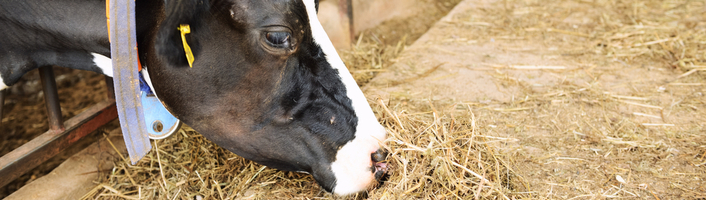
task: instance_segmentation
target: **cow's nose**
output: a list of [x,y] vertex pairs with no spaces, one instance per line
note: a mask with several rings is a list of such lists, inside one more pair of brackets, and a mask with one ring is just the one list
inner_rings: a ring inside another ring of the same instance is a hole
[[372,166],[375,178],[378,180],[388,171],[387,160],[386,162],[387,155],[388,153],[383,149],[378,149],[377,151],[371,154],[371,158],[373,162],[373,166]]
[[387,152],[383,149],[378,149],[377,151],[371,154],[371,159],[375,162],[380,162],[385,161],[387,156]]

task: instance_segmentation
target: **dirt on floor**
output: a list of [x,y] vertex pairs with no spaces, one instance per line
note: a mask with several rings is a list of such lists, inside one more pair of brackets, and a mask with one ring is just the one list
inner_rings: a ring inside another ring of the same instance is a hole
[[[701,1],[564,1],[560,2],[525,0],[466,0],[396,59],[397,63],[370,81],[363,90],[370,98],[381,98],[390,109],[392,141],[391,149],[402,154],[394,159],[409,166],[410,158],[423,158],[423,154],[404,155],[409,151],[438,151],[443,163],[451,164],[452,172],[440,177],[428,178],[424,185],[438,190],[414,189],[415,183],[403,183],[391,188],[416,198],[435,198],[454,195],[477,198],[595,199],[616,198],[665,199],[706,199],[706,72],[706,4]],[[448,131],[465,118],[472,118],[468,131],[432,133],[424,129],[405,129],[405,120],[420,120],[420,115],[429,120],[438,120]],[[458,140],[487,145],[486,149],[470,150],[474,146],[458,145]],[[493,162],[485,161],[479,152],[494,152]],[[415,166],[424,169],[436,166],[431,162],[418,162]],[[477,172],[478,176],[464,179],[464,169]],[[463,164],[475,152],[475,163]]]

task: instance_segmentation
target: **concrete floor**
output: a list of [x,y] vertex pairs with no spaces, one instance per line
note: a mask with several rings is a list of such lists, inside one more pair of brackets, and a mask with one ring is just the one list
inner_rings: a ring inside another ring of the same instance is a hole
[[[110,173],[114,166],[113,160],[120,159],[116,149],[125,157],[127,153],[120,129],[115,129],[109,133],[107,138],[100,140],[68,159],[58,167],[48,174],[31,182],[4,199],[6,200],[45,199],[79,199],[93,188],[97,186],[98,181],[105,178],[106,174]],[[105,139],[109,139],[115,147],[114,149],[112,145]]]

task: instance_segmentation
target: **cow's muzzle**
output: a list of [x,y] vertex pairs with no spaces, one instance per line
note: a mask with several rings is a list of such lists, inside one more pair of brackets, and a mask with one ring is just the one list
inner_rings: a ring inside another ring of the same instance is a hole
[[372,163],[373,163],[372,169],[376,180],[379,180],[387,173],[388,169],[387,157],[388,153],[383,149],[378,149],[377,151],[371,154]]

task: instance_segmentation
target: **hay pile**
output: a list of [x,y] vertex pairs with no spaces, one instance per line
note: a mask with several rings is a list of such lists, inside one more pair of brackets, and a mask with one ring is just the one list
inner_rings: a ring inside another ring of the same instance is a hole
[[[380,104],[375,106],[389,132],[392,139],[388,145],[391,155],[389,159],[392,169],[385,183],[365,193],[346,198],[394,199],[419,198],[460,198],[469,194],[476,194],[480,197],[502,196],[510,192],[510,188],[525,187],[518,184],[505,158],[497,153],[491,146],[486,145],[489,141],[502,139],[480,135],[481,129],[476,128],[472,110],[462,114],[445,116],[438,112],[409,113],[405,112],[391,113],[387,107]],[[126,161],[116,160],[116,166],[105,181],[99,184],[85,199],[272,199],[306,199],[314,197],[337,198],[323,191],[309,175],[280,171],[265,167],[244,159],[217,146],[188,127],[184,127],[179,133],[169,138],[153,143],[154,149],[135,166],[128,165]],[[423,106],[435,111],[432,104]]]
[[[385,45],[380,42],[366,40],[365,43],[363,39],[366,33],[362,33],[358,38],[356,45],[352,47],[352,50],[348,51],[344,51],[341,55],[344,61],[349,68],[359,86],[362,86],[369,82],[377,73],[384,72],[390,65],[394,63],[392,59],[396,58],[404,48],[407,36],[405,36],[395,45]],[[371,40],[377,36],[370,36]]]
[[135,166],[129,165],[127,160],[116,160],[116,167],[110,172],[105,181],[95,187],[84,199],[227,199],[274,196],[285,198],[297,196],[319,196],[324,193],[310,176],[298,173],[284,172],[265,167],[244,159],[226,150],[207,140],[188,126],[182,128],[178,133],[164,140],[153,141],[153,150]]
[[[526,97],[508,102],[455,102],[447,100],[432,100],[426,97],[394,96],[388,101],[369,100],[376,114],[390,133],[386,146],[390,153],[391,171],[384,183],[356,196],[336,197],[324,192],[309,175],[274,170],[243,159],[216,146],[188,127],[184,127],[177,135],[153,144],[155,149],[135,167],[117,159],[115,169],[90,193],[86,195],[86,199],[289,199],[418,199],[613,198],[618,197],[641,198],[706,198],[704,185],[706,158],[703,116],[706,116],[706,103],[703,98],[706,64],[706,4],[702,1],[672,0],[574,1],[549,2],[537,0],[505,0],[497,7],[483,9],[485,18],[475,18],[462,15],[442,25],[467,26],[470,31],[461,37],[437,42],[479,42],[495,40],[517,40],[538,41],[555,46],[559,56],[579,60],[609,60],[630,66],[648,63],[664,66],[683,75],[676,80],[660,83],[642,83],[624,87],[636,88],[628,95],[615,94],[601,86],[600,76],[626,72],[614,66],[587,66],[574,70],[552,72],[581,73],[583,77],[594,77],[585,84],[578,84],[571,81],[540,91],[533,90],[531,85],[503,73],[507,68],[493,66],[498,74],[492,74],[501,84],[523,88]],[[359,84],[365,84],[378,73],[389,69],[405,46],[416,39],[400,37],[397,41],[382,43],[377,34],[362,34],[351,51],[343,52],[342,56]],[[673,96],[683,99],[678,102],[663,102]],[[647,89],[664,86],[669,92]],[[542,132],[542,137],[519,138]],[[548,151],[539,157],[531,151]],[[516,144],[525,148],[507,150]]]

